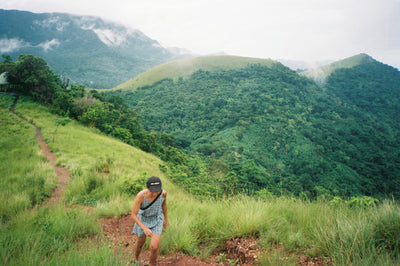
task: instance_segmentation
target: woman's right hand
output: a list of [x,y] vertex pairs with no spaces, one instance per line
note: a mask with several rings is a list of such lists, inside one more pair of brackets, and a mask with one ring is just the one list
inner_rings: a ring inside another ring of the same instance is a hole
[[148,237],[152,237],[152,233],[153,234],[151,230],[150,229],[146,227],[143,231],[144,231],[145,235]]

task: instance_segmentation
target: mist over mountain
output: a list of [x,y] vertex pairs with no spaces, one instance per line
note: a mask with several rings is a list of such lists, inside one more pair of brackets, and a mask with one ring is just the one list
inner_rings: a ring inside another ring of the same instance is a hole
[[21,54],[31,54],[44,58],[57,74],[65,75],[74,83],[78,83],[95,88],[111,88],[159,64],[173,60],[190,56],[189,52],[183,49],[175,48],[169,49],[161,46],[157,41],[150,38],[140,31],[112,22],[106,21],[98,17],[86,16],[79,16],[61,13],[46,13],[38,14],[29,12],[13,10],[0,10],[0,54],[9,54],[15,59]]
[[313,62],[309,61],[292,60],[288,59],[277,59],[277,61],[288,67],[293,70],[298,71],[298,72],[306,70],[321,67],[319,66],[327,65],[333,62],[332,60],[314,61]]

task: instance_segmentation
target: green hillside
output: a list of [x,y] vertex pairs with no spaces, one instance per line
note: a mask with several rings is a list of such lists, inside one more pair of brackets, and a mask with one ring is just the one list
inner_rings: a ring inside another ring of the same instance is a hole
[[343,68],[333,72],[329,77],[325,86],[327,90],[337,96],[345,103],[356,106],[366,113],[368,113],[378,121],[385,123],[396,129],[397,133],[400,129],[400,76],[398,70],[385,64],[374,61],[370,61],[355,66],[351,68]]
[[300,74],[313,79],[320,85],[324,85],[326,81],[330,74],[331,74],[336,70],[346,68],[350,68],[367,63],[376,61],[367,54],[360,54],[338,61],[334,62],[330,64],[313,69],[310,69],[300,73]]
[[[265,190],[276,195],[291,194],[313,198],[323,195],[330,197],[341,196],[371,195],[377,197],[400,196],[400,190],[397,179],[400,173],[398,127],[389,122],[396,114],[399,88],[397,84],[400,73],[392,68],[381,64],[362,54],[333,66],[346,66],[351,74],[351,65],[366,61],[371,63],[361,64],[377,73],[369,79],[361,80],[357,86],[365,86],[364,94],[377,99],[394,97],[386,110],[384,104],[379,104],[380,116],[369,107],[368,102],[363,101],[364,107],[346,99],[332,88],[338,85],[329,80],[330,87],[321,88],[312,81],[279,64],[272,63],[267,66],[259,64],[249,64],[242,68],[199,70],[184,79],[164,79],[150,86],[140,87],[133,91],[129,89],[117,90],[109,93],[123,97],[141,116],[146,129],[175,136],[177,145],[186,149],[187,152],[221,160],[226,164],[227,171],[232,171],[234,184],[245,190],[254,191]],[[342,91],[353,91],[351,83],[354,78],[349,76]],[[375,90],[373,85],[381,80],[387,80],[381,90]]]
[[[337,198],[329,204],[323,201],[310,203],[299,199],[264,195],[257,197],[231,197],[226,199],[198,201],[176,186],[158,169],[163,163],[160,159],[117,140],[103,135],[98,130],[86,127],[75,121],[59,128],[54,143],[52,140],[57,121],[62,118],[49,112],[48,108],[25,97],[21,97],[16,107],[17,114],[40,126],[45,140],[58,157],[57,164],[69,167],[71,179],[65,197],[65,205],[47,206],[36,205],[40,202],[29,202],[29,197],[6,197],[15,193],[29,195],[33,184],[42,184],[42,175],[54,178],[34,139],[34,127],[7,112],[15,97],[0,94],[0,111],[3,118],[0,123],[0,132],[9,138],[2,138],[0,153],[2,157],[12,159],[20,153],[21,161],[25,162],[24,156],[31,158],[25,172],[31,174],[29,186],[23,173],[17,174],[12,178],[3,179],[25,165],[21,162],[1,161],[2,178],[0,196],[8,205],[2,204],[0,230],[0,260],[6,265],[125,265],[133,259],[127,255],[122,247],[104,237],[99,226],[101,217],[119,216],[128,212],[132,205],[136,189],[140,189],[144,184],[141,180],[147,176],[155,174],[162,178],[164,187],[169,193],[168,199],[169,227],[163,232],[160,250],[161,256],[176,258],[176,253],[202,257],[207,260],[215,253],[221,263],[241,262],[242,257],[230,257],[225,242],[234,239],[254,239],[257,265],[297,265],[301,262],[316,260],[337,265],[370,264],[395,265],[399,263],[398,255],[400,251],[398,243],[400,211],[396,203],[387,201],[377,204],[372,198],[356,198],[348,202]],[[88,212],[82,205],[92,206]],[[4,215],[7,210],[15,210]]]
[[185,78],[199,70],[209,71],[239,69],[250,64],[260,64],[266,66],[271,66],[277,63],[268,59],[262,59],[232,56],[205,56],[203,57],[199,57],[184,59],[163,64],[155,67],[116,87],[112,90],[117,90],[121,89],[126,90],[134,90],[140,87],[152,85],[155,83],[164,79],[171,79],[176,80],[180,78]]

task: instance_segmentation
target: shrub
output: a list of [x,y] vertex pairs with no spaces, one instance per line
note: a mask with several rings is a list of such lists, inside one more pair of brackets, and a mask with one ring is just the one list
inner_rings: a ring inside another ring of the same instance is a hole
[[110,174],[110,166],[112,165],[113,161],[109,158],[105,159],[100,159],[95,166],[95,170],[100,173]]
[[345,203],[350,207],[359,207],[364,208],[376,206],[376,205],[379,201],[377,199],[370,197],[366,196],[362,196],[364,197],[350,197],[352,198]]
[[147,178],[143,176],[142,177],[136,178],[127,178],[122,182],[121,189],[124,193],[126,193],[130,195],[135,195],[141,191],[142,190],[146,188],[146,184]]

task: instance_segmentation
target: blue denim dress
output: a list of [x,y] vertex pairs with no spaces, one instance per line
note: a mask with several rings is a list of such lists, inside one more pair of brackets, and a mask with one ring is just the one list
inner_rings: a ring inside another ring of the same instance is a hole
[[[155,234],[161,235],[163,226],[163,214],[162,205],[164,200],[161,195],[158,200],[151,206],[145,210],[140,209],[137,215],[141,222]],[[135,234],[142,238],[145,234],[141,227],[135,223],[133,230],[134,235]],[[152,203],[146,199],[142,190],[141,192],[143,196],[144,200],[140,207],[143,208]]]

